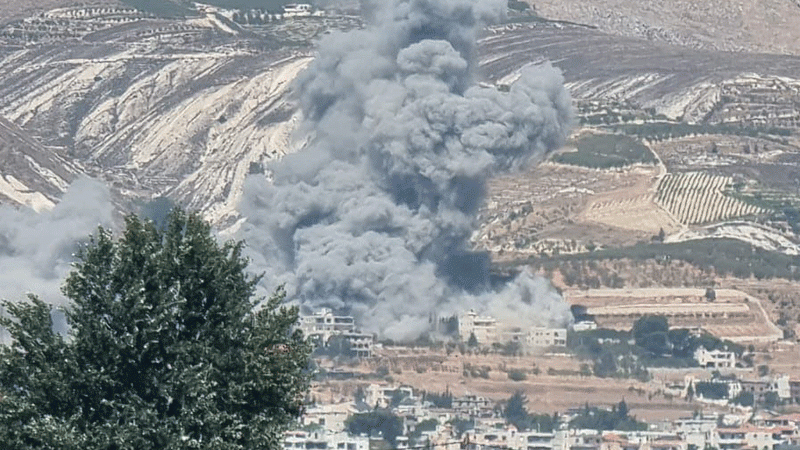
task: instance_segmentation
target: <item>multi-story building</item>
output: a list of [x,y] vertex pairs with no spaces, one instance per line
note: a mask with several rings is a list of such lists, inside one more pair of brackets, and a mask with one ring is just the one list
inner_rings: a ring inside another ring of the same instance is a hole
[[755,402],[759,403],[763,403],[765,401],[767,393],[771,392],[770,384],[769,381],[763,380],[739,380],[742,388],[742,392],[747,392],[752,394]]
[[747,448],[753,448],[759,450],[773,450],[776,444],[781,443],[780,435],[774,436],[774,430],[770,428],[762,428],[746,425],[734,428],[717,428],[718,440],[718,448],[721,450],[739,450]]
[[539,347],[537,348],[549,347],[566,346],[567,342],[567,328],[556,328],[534,327],[530,331],[527,337],[527,345],[531,347]]
[[702,449],[709,447],[718,448],[717,420],[716,417],[700,417],[680,419],[673,422],[673,429],[688,445],[692,445],[697,448]]
[[471,394],[467,394],[460,397],[453,397],[451,409],[458,415],[469,417],[480,417],[490,415],[494,405],[492,401],[484,397]]
[[397,395],[408,398],[415,398],[414,395],[413,388],[409,386],[385,386],[374,384],[370,384],[365,390],[365,403],[373,407],[379,407],[384,408],[390,405],[393,398]]
[[510,326],[504,326],[491,316],[480,316],[473,309],[463,314],[459,315],[458,322],[459,335],[462,341],[468,341],[473,334],[479,344],[484,345],[507,342],[518,342],[527,348],[543,348],[557,346],[566,346],[567,336],[567,328],[553,328],[539,327],[525,328]]
[[488,316],[481,316],[471,309],[467,312],[459,315],[458,320],[458,325],[459,335],[462,341],[467,342],[473,334],[480,345],[490,345],[500,341],[498,330],[497,321],[494,317]]
[[358,412],[353,402],[346,403],[341,403],[321,404],[310,407],[306,410],[302,417],[302,425],[307,426],[316,425],[330,432],[341,432],[345,431],[345,423],[348,417]]
[[350,349],[357,357],[371,357],[374,340],[372,335],[359,332],[356,328],[353,316],[344,316],[334,315],[330,309],[323,308],[312,315],[301,317],[299,327],[303,334],[318,346],[327,346],[333,336],[342,336],[350,345]]
[[290,431],[285,433],[283,446],[284,450],[369,450],[369,438],[358,436],[351,436],[350,434],[342,432],[338,433],[328,432],[323,430],[310,432],[304,431]]
[[724,368],[735,368],[736,364],[736,356],[734,352],[728,351],[724,351],[717,349],[709,351],[705,347],[701,347],[697,348],[694,354],[694,357],[700,367],[717,369]]

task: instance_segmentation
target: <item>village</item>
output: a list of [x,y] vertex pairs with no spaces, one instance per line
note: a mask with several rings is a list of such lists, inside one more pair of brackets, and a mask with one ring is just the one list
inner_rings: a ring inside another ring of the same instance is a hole
[[[699,324],[708,324],[713,331],[724,334],[728,329],[714,323],[741,319],[754,320],[750,309],[735,306],[755,303],[756,299],[732,300],[738,293],[720,289],[719,299],[699,290],[674,291],[654,298],[649,306],[631,302],[633,291],[614,293],[639,308],[613,309],[608,300],[601,308],[599,299],[612,297],[608,291],[575,293],[572,311],[576,321],[564,328],[539,327],[506,327],[499,319],[467,310],[453,317],[433,318],[432,336],[408,344],[380,341],[358,329],[353,317],[337,315],[327,308],[301,318],[299,327],[318,347],[315,353],[319,372],[304,416],[285,436],[284,449],[344,449],[349,450],[427,448],[558,450],[693,450],[704,449],[769,450],[793,448],[800,443],[800,378],[761,363],[770,360],[769,351],[784,342],[767,326],[762,336],[713,336]],[[560,390],[570,385],[587,385],[584,394]],[[659,350],[653,338],[663,332],[669,341]],[[597,359],[585,350],[594,346],[603,349]],[[669,328],[669,323],[683,323],[687,328]],[[606,383],[606,391],[587,387]],[[613,354],[612,369],[608,369],[607,354]],[[678,344],[677,335],[694,344]],[[535,386],[550,383],[543,393]],[[635,371],[624,365],[634,360]],[[451,337],[436,343],[449,332]],[[675,348],[683,346],[680,356]]]

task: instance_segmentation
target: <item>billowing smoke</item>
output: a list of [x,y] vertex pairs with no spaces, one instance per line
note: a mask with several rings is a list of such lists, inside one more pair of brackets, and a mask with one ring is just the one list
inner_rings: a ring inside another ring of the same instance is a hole
[[240,211],[248,219],[243,229],[255,266],[264,270],[266,284],[285,283],[289,296],[311,310],[324,306],[354,315],[365,330],[394,339],[412,339],[429,329],[431,314],[446,315],[473,307],[519,325],[563,323],[571,318],[568,307],[545,281],[524,273],[500,288],[490,287],[488,256],[471,251],[469,243],[478,209],[484,198],[487,178],[494,173],[519,169],[537,161],[563,142],[572,118],[571,102],[559,71],[548,65],[527,68],[507,92],[475,84],[476,34],[483,25],[499,21],[506,8],[506,0],[377,0],[367,3],[371,24],[367,29],[332,35],[321,43],[317,58],[295,85],[306,121],[299,132],[311,137],[306,148],[271,167],[272,182],[261,177],[248,179]]
[[[5,205],[0,207],[0,299],[16,301],[25,299],[28,293],[32,293],[49,303],[59,306],[65,305],[67,301],[60,291],[61,285],[72,268],[73,256],[79,243],[84,241],[100,226],[111,227],[113,209],[108,188],[101,182],[87,178],[80,178],[73,182],[59,203],[50,211],[37,213],[29,209],[19,209]],[[56,323],[57,330],[63,331],[66,326],[61,315],[62,323]],[[0,340],[4,337],[0,330]]]

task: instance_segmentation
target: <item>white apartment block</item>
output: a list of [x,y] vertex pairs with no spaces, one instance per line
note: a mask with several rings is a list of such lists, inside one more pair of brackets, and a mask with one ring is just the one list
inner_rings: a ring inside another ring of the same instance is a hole
[[489,316],[480,316],[472,309],[467,312],[459,315],[458,320],[458,325],[459,335],[462,341],[467,342],[473,333],[480,345],[489,345],[500,342],[496,318]]
[[473,333],[480,345],[488,345],[513,341],[517,341],[529,348],[542,348],[556,346],[566,346],[567,334],[567,328],[557,328],[535,327],[528,329],[506,326],[499,322],[494,317],[478,315],[473,309],[459,315],[458,320],[459,337],[466,343]]
[[307,431],[290,431],[285,433],[283,449],[286,450],[369,450],[369,438],[353,436],[345,432],[334,433],[323,431],[305,432]]
[[527,343],[530,347],[543,347],[566,346],[567,342],[567,328],[555,328],[535,327],[528,332]]
[[361,333],[356,329],[354,318],[351,316],[342,316],[334,315],[330,309],[323,308],[310,316],[302,316],[300,319],[299,327],[305,336],[320,346],[327,346],[327,345],[332,336],[342,336],[350,343],[351,349],[358,357],[371,357],[374,340],[373,335]]

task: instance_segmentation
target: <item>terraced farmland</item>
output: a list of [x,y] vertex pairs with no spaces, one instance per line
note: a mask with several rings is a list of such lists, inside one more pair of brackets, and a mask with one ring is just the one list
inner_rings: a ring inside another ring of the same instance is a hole
[[691,172],[676,174],[667,174],[659,183],[655,202],[674,216],[682,224],[703,224],[763,213],[763,209],[757,206],[749,204],[726,194],[725,190],[733,184],[733,177],[712,175],[704,172]]

